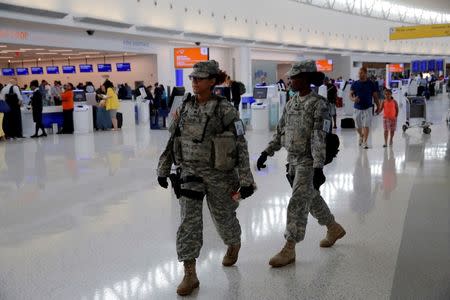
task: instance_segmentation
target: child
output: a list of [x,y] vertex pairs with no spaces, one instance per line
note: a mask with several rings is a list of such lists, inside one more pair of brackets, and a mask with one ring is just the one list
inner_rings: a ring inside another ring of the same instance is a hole
[[389,89],[385,89],[385,99],[382,104],[380,112],[384,110],[384,135],[385,143],[382,147],[387,147],[388,139],[390,133],[389,145],[392,146],[393,144],[393,137],[396,129],[397,121],[399,110],[397,101],[393,99],[392,95],[392,91]]

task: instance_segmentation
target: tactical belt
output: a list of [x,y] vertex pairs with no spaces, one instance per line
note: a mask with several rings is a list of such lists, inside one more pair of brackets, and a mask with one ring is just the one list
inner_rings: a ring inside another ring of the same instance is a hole
[[193,182],[198,183],[203,183],[203,179],[201,177],[193,176],[189,176],[191,175],[183,177],[181,179],[182,184],[183,183],[189,183]]

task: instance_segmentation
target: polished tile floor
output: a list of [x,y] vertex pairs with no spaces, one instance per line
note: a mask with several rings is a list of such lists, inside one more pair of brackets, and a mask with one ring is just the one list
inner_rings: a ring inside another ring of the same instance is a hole
[[[338,220],[346,228],[348,235],[331,249],[319,249],[319,243],[326,231],[311,217],[305,241],[297,246],[297,263],[283,269],[270,269],[268,260],[282,245],[287,203],[290,193],[284,174],[285,152],[281,152],[268,161],[268,169],[254,173],[259,189],[253,197],[242,202],[238,212],[243,232],[243,246],[238,264],[231,268],[221,267],[221,260],[226,249],[219,238],[209,216],[204,218],[204,245],[197,265],[201,288],[191,297],[201,299],[450,299],[449,219],[450,181],[450,134],[444,119],[450,102],[446,94],[429,101],[429,119],[434,123],[431,135],[426,136],[418,129],[410,129],[403,136],[400,128],[405,116],[403,108],[393,148],[382,149],[382,118],[376,117],[370,143],[373,149],[363,150],[358,148],[354,130],[338,130],[342,144],[338,159],[326,168],[327,182],[320,190]],[[50,136],[46,139],[13,141],[0,144],[0,300],[58,299],[176,299],[175,289],[182,276],[182,266],[176,260],[175,237],[179,216],[179,206],[171,191],[158,188],[155,176],[157,161],[168,135],[166,131],[149,131],[146,126],[137,129],[72,136]],[[253,165],[270,138],[271,133],[249,132],[247,136]]]

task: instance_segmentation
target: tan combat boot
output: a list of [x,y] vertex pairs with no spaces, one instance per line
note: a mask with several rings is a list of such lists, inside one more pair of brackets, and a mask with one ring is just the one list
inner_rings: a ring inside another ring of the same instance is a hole
[[177,289],[177,294],[181,296],[186,296],[191,294],[195,289],[199,287],[199,281],[197,277],[196,270],[196,262],[197,261],[194,260],[190,261],[184,261],[185,276],[184,277],[182,281],[179,285]]
[[228,248],[227,252],[224,257],[222,262],[223,266],[230,267],[234,265],[237,261],[238,260],[238,256],[241,245],[242,244],[235,244],[237,245],[232,245],[228,246]]
[[340,239],[345,236],[346,232],[345,231],[341,225],[334,221],[329,225],[327,227],[328,231],[326,237],[320,243],[320,247],[328,248],[329,247],[333,246],[338,239]]
[[271,259],[269,263],[271,266],[276,268],[285,266],[295,262],[295,247],[296,243],[292,241],[287,241],[285,245],[281,251],[273,257]]

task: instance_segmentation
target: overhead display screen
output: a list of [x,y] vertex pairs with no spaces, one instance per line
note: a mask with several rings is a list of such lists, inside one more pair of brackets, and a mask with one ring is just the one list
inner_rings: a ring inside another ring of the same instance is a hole
[[14,76],[15,74],[15,73],[13,68],[3,68],[2,71],[3,76]]
[[110,72],[112,71],[112,67],[111,64],[99,64],[97,65],[98,71],[99,72]]
[[31,67],[31,74],[36,75],[42,75],[43,73],[43,67]]
[[420,61],[412,61],[411,64],[412,65],[411,68],[413,73],[419,73],[420,71]]
[[316,65],[318,73],[319,72],[332,72],[333,70],[333,62],[330,58],[330,60],[316,60]]
[[29,69],[27,68],[16,68],[16,71],[18,76],[29,75]]
[[66,66],[62,66],[62,70],[64,74],[74,74],[76,73],[76,69],[75,66],[72,66],[68,65]]
[[89,73],[93,72],[93,65],[91,64],[81,64],[79,65],[80,73]]
[[118,72],[129,72],[131,71],[131,67],[130,63],[116,63],[116,68]]
[[196,63],[205,61],[209,60],[209,48],[203,47],[199,48],[174,48],[174,65],[176,69],[188,68],[192,68]]
[[59,74],[59,67],[57,66],[47,66],[46,69],[47,74]]

